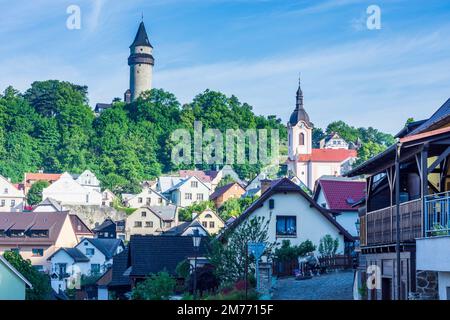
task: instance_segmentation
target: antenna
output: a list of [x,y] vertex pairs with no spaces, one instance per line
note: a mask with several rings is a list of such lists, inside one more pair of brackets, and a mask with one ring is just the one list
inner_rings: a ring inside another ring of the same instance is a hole
[[144,14],[142,10],[141,15],[141,22],[143,22],[144,18]]

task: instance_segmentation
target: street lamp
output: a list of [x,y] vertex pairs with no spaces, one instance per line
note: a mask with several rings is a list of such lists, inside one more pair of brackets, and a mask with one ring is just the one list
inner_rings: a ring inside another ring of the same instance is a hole
[[192,240],[193,238],[194,256],[194,269],[193,273],[194,273],[193,293],[193,298],[195,301],[196,297],[197,279],[196,271],[197,265],[197,257],[200,244],[201,240],[201,236],[199,232],[198,228],[197,228],[193,230],[193,235]]
[[358,218],[355,223],[355,225],[358,237],[360,236],[360,219]]

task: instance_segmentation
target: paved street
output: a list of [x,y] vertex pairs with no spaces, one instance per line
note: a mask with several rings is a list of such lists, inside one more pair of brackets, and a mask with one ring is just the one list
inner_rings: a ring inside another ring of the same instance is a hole
[[352,290],[354,273],[351,271],[344,271],[346,272],[331,273],[311,278],[313,279],[299,281],[291,277],[277,280],[277,281],[273,296],[273,300],[352,300],[353,298]]

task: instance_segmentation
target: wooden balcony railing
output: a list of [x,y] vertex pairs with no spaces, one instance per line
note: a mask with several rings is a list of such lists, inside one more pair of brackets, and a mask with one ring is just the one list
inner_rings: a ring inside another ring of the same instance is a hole
[[[393,206],[370,212],[360,218],[361,232],[360,231],[361,246],[366,246],[396,243],[396,207]],[[422,223],[423,219],[422,208],[422,200],[418,199],[400,204],[400,241],[402,242],[413,241],[414,239],[422,236]]]
[[446,191],[441,193],[429,195],[425,197],[425,237],[442,236],[446,235],[450,235],[450,192]]

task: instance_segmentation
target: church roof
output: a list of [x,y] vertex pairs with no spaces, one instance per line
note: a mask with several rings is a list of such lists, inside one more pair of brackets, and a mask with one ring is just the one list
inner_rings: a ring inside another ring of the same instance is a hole
[[295,126],[298,122],[303,121],[310,127],[312,127],[313,126],[311,122],[308,114],[304,108],[303,103],[303,95],[300,84],[300,80],[299,83],[298,89],[296,95],[296,107],[292,114],[291,115],[289,121],[290,125]]
[[143,22],[141,22],[138,29],[137,33],[133,42],[130,47],[141,46],[147,46],[153,48],[149,41],[148,36],[146,31],[145,26]]
[[342,162],[350,158],[357,158],[357,150],[337,149],[312,149],[311,154],[303,154],[299,156],[298,161],[301,162],[305,162],[309,161],[316,162]]

